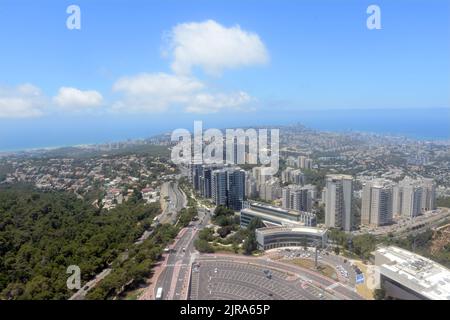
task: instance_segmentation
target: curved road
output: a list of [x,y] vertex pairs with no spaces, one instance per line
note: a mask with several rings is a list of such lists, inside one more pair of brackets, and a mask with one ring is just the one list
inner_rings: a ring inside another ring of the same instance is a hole
[[167,182],[162,186],[161,190],[163,198],[167,196],[169,197],[169,199],[165,206],[163,211],[159,217],[159,223],[168,223],[175,224],[177,220],[177,215],[179,211],[183,208],[185,208],[187,204],[187,200],[185,195],[178,186],[178,182]]

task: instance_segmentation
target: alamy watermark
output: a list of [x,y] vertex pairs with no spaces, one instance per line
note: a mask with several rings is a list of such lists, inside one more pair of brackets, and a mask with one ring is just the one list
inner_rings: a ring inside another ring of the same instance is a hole
[[67,278],[66,284],[68,289],[71,290],[77,289],[78,291],[81,287],[81,271],[79,266],[75,265],[71,265],[67,267],[66,273],[71,275]]
[[[70,15],[66,18],[66,27],[70,30],[81,30],[81,11],[80,6],[73,4],[66,7],[66,13]],[[381,30],[381,10],[379,6],[375,4],[372,4],[367,7],[366,12],[369,16],[366,21],[366,25],[369,30]]]
[[81,28],[81,10],[79,6],[77,5],[71,5],[67,7],[66,12],[67,14],[71,14],[67,17],[66,23],[66,27],[70,30],[80,30]]
[[225,137],[220,129],[207,129],[203,134],[203,123],[200,121],[194,121],[194,133],[192,138],[191,132],[186,129],[177,129],[172,132],[171,140],[177,143],[172,150],[171,155],[171,160],[176,164],[214,164],[218,165],[223,164],[248,164],[261,165],[261,175],[273,175],[277,173],[279,168],[279,129],[225,129]]
[[381,28],[381,10],[379,6],[374,4],[369,6],[368,7],[366,11],[368,15],[369,13],[370,15],[366,21],[366,25],[369,30],[380,30]]

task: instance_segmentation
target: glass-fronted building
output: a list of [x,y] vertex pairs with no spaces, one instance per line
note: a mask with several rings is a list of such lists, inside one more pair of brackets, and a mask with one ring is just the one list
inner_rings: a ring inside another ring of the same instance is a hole
[[326,247],[327,237],[327,230],[313,227],[294,227],[290,228],[286,227],[269,227],[267,228],[261,228],[256,230],[256,237],[259,250],[266,250],[283,247],[299,247],[306,246],[313,247],[317,246],[322,247]]

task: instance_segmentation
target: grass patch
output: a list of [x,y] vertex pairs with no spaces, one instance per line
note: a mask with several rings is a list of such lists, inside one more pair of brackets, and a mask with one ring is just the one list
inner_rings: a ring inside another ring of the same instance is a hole
[[315,264],[313,260],[307,259],[302,259],[298,258],[296,259],[288,260],[286,261],[290,263],[304,268],[319,272],[320,273],[324,275],[333,279],[337,279],[337,275],[334,269],[331,267],[327,265],[319,263],[317,269],[315,268]]
[[127,300],[138,300],[139,297],[143,290],[142,288],[137,288],[137,289],[124,293],[124,296],[120,299]]

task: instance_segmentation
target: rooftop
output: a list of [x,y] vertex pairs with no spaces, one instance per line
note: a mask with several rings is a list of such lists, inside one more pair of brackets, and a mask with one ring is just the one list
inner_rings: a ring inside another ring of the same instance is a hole
[[391,181],[387,179],[380,178],[376,178],[369,182],[371,184],[372,188],[389,188],[394,186],[394,183]]
[[252,210],[260,212],[258,209],[267,211],[271,211],[275,214],[279,214],[287,216],[291,216],[297,218],[300,216],[305,215],[312,215],[312,213],[303,211],[299,211],[288,209],[286,209],[279,207],[263,203],[251,201],[247,201],[249,207],[243,207],[245,208],[252,209]]
[[329,174],[325,176],[327,179],[338,180],[353,180],[353,177],[351,175],[339,174]]
[[274,221],[274,220],[278,222],[283,225],[302,225],[302,223],[298,221],[291,219],[290,220],[288,215],[286,215],[286,219],[280,216],[262,212],[251,208],[243,208],[240,213],[245,213],[250,214],[254,216],[256,216],[260,218],[264,221],[265,220]]
[[298,226],[299,227],[295,226],[296,227],[274,227],[260,228],[256,230],[260,232],[265,235],[277,233],[289,232],[306,234],[305,233],[318,235],[322,236],[323,235],[327,232],[327,229],[323,229],[314,227]]
[[384,274],[393,277],[396,281],[426,297],[433,300],[450,300],[450,270],[439,264],[431,260],[409,251],[393,246],[382,247],[375,251],[375,256],[379,255],[390,261],[380,264],[380,271]]

